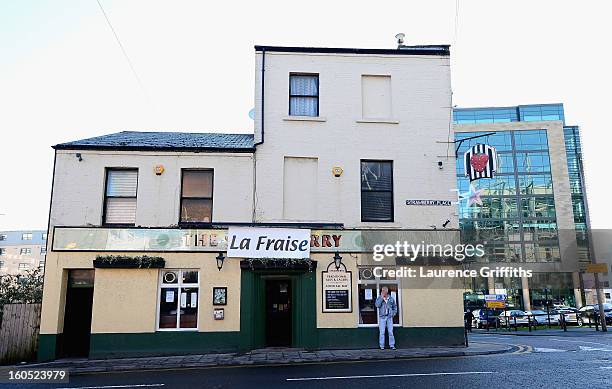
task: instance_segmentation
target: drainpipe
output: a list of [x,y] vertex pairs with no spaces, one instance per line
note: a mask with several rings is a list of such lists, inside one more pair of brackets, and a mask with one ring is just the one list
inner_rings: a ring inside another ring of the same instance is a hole
[[[261,141],[254,144],[256,146],[264,143],[265,115],[264,105],[265,101],[265,49],[262,49],[261,81],[261,107],[260,105],[261,113],[261,122],[260,126],[261,130]],[[252,222],[255,223],[256,221],[256,207],[257,201],[256,202],[257,191],[257,163],[256,154],[257,150],[255,146],[255,150],[253,153],[253,182],[252,205]]]
[[260,123],[261,129],[261,141],[255,144],[255,146],[259,145],[264,143],[265,135],[265,90],[265,48],[262,48],[262,54],[261,77],[261,125]]

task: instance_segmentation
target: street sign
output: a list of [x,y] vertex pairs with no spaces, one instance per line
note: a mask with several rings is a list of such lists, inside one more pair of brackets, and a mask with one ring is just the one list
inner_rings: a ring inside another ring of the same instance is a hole
[[607,273],[608,271],[608,265],[605,263],[590,263],[592,264],[587,264],[586,268],[586,272],[589,273]]
[[506,295],[502,294],[488,294],[490,295],[485,295],[485,301],[491,301],[504,302],[506,299]]
[[506,295],[502,294],[492,294],[490,295],[485,295],[485,299],[486,307],[489,308],[501,308],[501,309],[505,308],[506,304]]

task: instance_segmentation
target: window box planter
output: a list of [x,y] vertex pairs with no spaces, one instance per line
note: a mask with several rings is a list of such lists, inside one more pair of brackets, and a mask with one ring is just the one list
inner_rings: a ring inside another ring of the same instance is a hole
[[132,257],[128,256],[116,256],[111,255],[107,256],[97,256],[93,263],[94,268],[104,268],[108,269],[112,268],[119,269],[150,269],[165,268],[165,261],[162,257],[142,256],[136,256]]

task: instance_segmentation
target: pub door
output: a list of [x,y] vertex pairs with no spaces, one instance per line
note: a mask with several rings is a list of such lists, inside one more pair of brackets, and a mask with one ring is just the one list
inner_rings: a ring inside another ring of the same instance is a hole
[[64,328],[62,336],[62,342],[61,355],[64,357],[87,357],[89,353],[93,298],[93,286],[94,270],[70,270],[68,280],[68,285],[66,295],[66,300],[64,322]]
[[290,279],[266,279],[266,295],[265,299],[266,303],[266,346],[271,347],[291,347],[292,339],[292,291]]

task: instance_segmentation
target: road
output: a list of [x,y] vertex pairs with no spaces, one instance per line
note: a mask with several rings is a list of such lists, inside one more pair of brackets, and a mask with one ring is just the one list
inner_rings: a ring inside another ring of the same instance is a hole
[[490,388],[494,387],[523,388],[579,387],[600,388],[612,388],[612,335],[595,335],[523,336],[471,334],[470,342],[506,343],[521,346],[517,352],[497,355],[392,361],[374,361],[282,366],[205,368],[175,370],[90,374],[71,377],[70,384],[54,385],[36,385],[35,387],[110,389],[115,388],[248,388],[336,388],[349,385],[361,388]]

